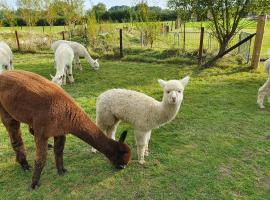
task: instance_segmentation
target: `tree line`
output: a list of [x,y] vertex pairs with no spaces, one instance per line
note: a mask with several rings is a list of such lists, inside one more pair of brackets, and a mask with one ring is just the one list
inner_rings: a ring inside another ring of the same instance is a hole
[[0,26],[32,26],[57,25],[80,24],[87,20],[90,15],[94,14],[96,18],[97,22],[124,22],[153,21],[169,21],[177,19],[177,11],[170,9],[163,9],[156,6],[150,7],[143,1],[134,6],[115,6],[108,9],[105,4],[99,3],[85,12],[83,10],[84,0],[17,0],[17,5],[15,10],[8,3],[8,1],[0,1]]

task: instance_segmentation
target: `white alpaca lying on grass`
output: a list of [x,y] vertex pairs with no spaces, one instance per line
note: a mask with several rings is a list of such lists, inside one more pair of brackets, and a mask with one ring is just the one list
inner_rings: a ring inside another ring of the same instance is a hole
[[3,67],[6,67],[8,71],[9,70],[13,70],[14,69],[13,66],[12,62],[13,56],[12,52],[10,48],[6,43],[1,41],[0,44],[0,72],[4,71],[3,70]]
[[[101,130],[111,138],[115,139],[115,132],[120,121],[128,122],[133,125],[134,129],[139,163],[144,165],[144,155],[148,156],[148,145],[150,138],[152,129],[157,128],[164,124],[169,122],[174,119],[178,112],[183,98],[184,89],[189,80],[188,76],[180,80],[169,80],[171,81],[157,80],[163,89],[163,100],[160,102],[142,93],[130,90],[120,89],[112,89],[103,93],[97,98],[96,109],[96,123]],[[95,148],[91,150],[95,153]]]
[[95,60],[92,59],[92,58],[85,47],[81,44],[77,42],[62,40],[58,40],[53,43],[51,47],[54,52],[55,52],[59,45],[63,43],[69,44],[72,49],[73,49],[74,55],[75,67],[80,69],[81,71],[82,69],[82,67],[80,63],[80,57],[84,57],[92,67],[94,70],[98,70],[99,68],[99,64],[97,59]]
[[61,43],[57,49],[56,48],[55,55],[56,71],[56,75],[53,77],[51,74],[52,79],[52,83],[53,82],[61,86],[62,84],[65,85],[66,83],[66,76],[68,76],[69,82],[73,84],[74,80],[72,72],[72,63],[74,56],[73,50],[72,49],[68,44],[62,43],[62,45]]
[[265,72],[269,75],[267,80],[264,84],[264,85],[260,87],[258,91],[257,102],[259,106],[260,109],[264,109],[266,107],[263,104],[265,96],[267,96],[268,101],[270,104],[270,72],[269,74],[270,66],[270,50],[269,48],[267,52],[268,58],[264,63]]

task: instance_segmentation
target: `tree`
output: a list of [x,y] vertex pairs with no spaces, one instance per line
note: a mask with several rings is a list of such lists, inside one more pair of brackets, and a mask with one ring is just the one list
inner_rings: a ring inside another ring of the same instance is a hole
[[243,21],[244,17],[246,17],[251,10],[251,5],[250,0],[218,0],[214,1],[208,0],[206,1],[210,14],[210,18],[211,20],[210,27],[214,35],[217,39],[219,43],[219,49],[218,56],[224,53],[230,41],[235,35],[237,33],[246,26],[247,21]]
[[16,24],[15,21],[15,13],[13,9],[7,2],[7,1],[2,0],[1,2],[0,0],[0,4],[1,16],[2,14],[1,18],[2,20],[1,24],[8,24],[10,26],[14,26]]
[[75,27],[76,23],[77,23],[81,21],[82,17],[84,12],[83,11],[84,0],[64,0],[60,1],[58,0],[58,9],[60,5],[63,12],[65,18],[65,22],[68,27],[71,28],[73,24]]
[[46,19],[49,25],[50,25],[50,30],[51,28],[57,19],[58,11],[59,7],[56,0],[44,0],[45,14]]
[[190,19],[192,12],[192,0],[169,0],[168,3],[168,7],[175,10],[177,14],[177,24],[180,18],[184,23]]
[[34,26],[40,17],[41,9],[41,0],[17,0],[17,4],[20,10],[19,9],[20,13],[21,16],[29,26]]
[[135,10],[137,14],[137,17],[139,21],[145,22],[149,20],[149,11],[150,11],[148,6],[146,2],[143,1],[135,6]]
[[95,15],[97,22],[100,22],[102,17],[106,12],[107,10],[106,5],[102,3],[98,3],[97,5],[93,6],[93,9],[92,7],[91,12],[95,13]]

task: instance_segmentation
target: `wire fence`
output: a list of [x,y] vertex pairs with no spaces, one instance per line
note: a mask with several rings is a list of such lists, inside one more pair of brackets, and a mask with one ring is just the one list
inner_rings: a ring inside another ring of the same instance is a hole
[[[118,54],[119,46],[119,29],[114,29],[104,32],[99,32],[93,43],[87,43],[94,38],[89,38],[86,27],[80,27],[72,31],[65,31],[46,33],[30,31],[17,31],[17,37],[14,31],[10,31],[0,32],[0,40],[4,40],[10,45],[12,49],[16,49],[20,48],[21,51],[26,51],[33,52],[41,50],[48,50],[53,42],[60,39],[74,40],[89,46],[92,50],[98,53],[110,52]],[[161,50],[178,49],[183,51],[181,52],[191,52],[195,55],[198,55],[200,43],[200,37],[201,31],[197,28],[188,28],[183,31],[183,29],[171,31],[168,27],[156,28],[151,39],[149,39],[149,32],[144,32],[137,28],[128,26],[123,29],[123,35],[122,39],[123,49],[146,49]],[[203,49],[202,51],[205,56],[210,54],[213,55],[217,54],[219,48],[219,44],[217,40],[211,32],[205,30],[203,40]],[[239,47],[230,53],[241,56],[246,62],[249,62],[252,43],[251,39]],[[250,35],[250,33],[245,32],[241,32],[234,37],[230,43],[229,47]]]

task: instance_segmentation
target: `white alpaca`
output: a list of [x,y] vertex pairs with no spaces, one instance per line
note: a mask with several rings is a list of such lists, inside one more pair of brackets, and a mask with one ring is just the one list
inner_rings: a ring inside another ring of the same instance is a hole
[[12,52],[10,48],[6,43],[1,41],[0,44],[0,72],[4,71],[3,70],[3,66],[7,67],[7,70],[12,70],[14,69],[13,66],[12,62],[13,56]]
[[97,59],[95,60],[92,59],[92,58],[85,47],[79,43],[71,41],[62,40],[58,40],[53,43],[51,47],[54,52],[55,52],[57,48],[60,44],[65,43],[69,45],[73,49],[74,53],[74,55],[75,67],[80,69],[81,71],[82,69],[82,67],[80,63],[80,57],[84,57],[92,67],[94,70],[98,70],[99,68],[99,64]]
[[[112,89],[103,93],[97,98],[96,109],[96,120],[98,127],[102,129],[109,137],[115,139],[115,132],[120,121],[127,122],[133,125],[134,129],[139,163],[144,165],[144,155],[148,156],[148,145],[150,138],[152,129],[157,128],[164,124],[169,122],[174,119],[178,112],[183,98],[184,89],[189,80],[188,76],[180,80],[169,80],[171,81],[157,80],[163,89],[163,100],[160,102],[142,93],[130,90],[120,89]],[[95,149],[91,149],[94,153]]]
[[269,103],[270,103],[270,71],[269,73],[270,67],[270,50],[269,48],[267,52],[268,58],[264,63],[265,72],[268,73],[269,76],[267,80],[264,84],[264,85],[260,87],[258,91],[257,102],[259,106],[260,109],[264,109],[266,107],[263,104],[263,102],[266,95]]
[[74,56],[74,54],[72,48],[68,45],[64,43],[62,45],[61,43],[57,49],[56,48],[55,55],[56,71],[56,75],[53,77],[51,74],[52,79],[52,83],[53,82],[59,85],[66,84],[66,77],[67,75],[70,82],[71,83],[75,82],[74,81],[73,75],[72,72],[72,63]]

